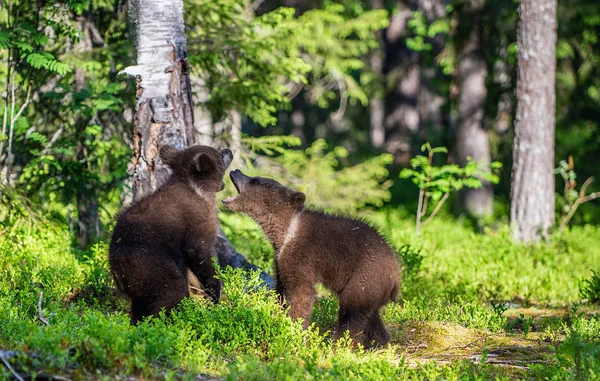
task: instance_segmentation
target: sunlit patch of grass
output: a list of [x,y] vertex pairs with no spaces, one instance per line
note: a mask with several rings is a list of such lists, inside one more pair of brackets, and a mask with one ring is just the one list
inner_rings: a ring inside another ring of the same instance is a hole
[[[87,252],[73,252],[67,227],[43,219],[15,221],[0,239],[0,349],[16,350],[25,354],[10,360],[16,370],[25,374],[39,373],[63,375],[75,380],[92,378],[195,379],[323,379],[338,380],[373,379],[425,380],[458,379],[591,379],[600,372],[600,326],[597,309],[577,299],[577,285],[592,261],[600,262],[598,228],[574,228],[546,245],[515,245],[503,231],[487,235],[477,234],[455,222],[432,222],[417,239],[412,232],[412,221],[385,212],[373,216],[373,220],[381,219],[382,230],[400,250],[405,272],[402,298],[384,308],[381,315],[393,339],[389,347],[366,351],[351,347],[348,342],[332,343],[329,332],[337,319],[337,299],[320,286],[309,330],[290,320],[273,293],[256,287],[257,279],[235,271],[220,272],[224,283],[224,297],[216,307],[197,295],[183,302],[171,316],[149,320],[135,327],[129,325],[127,301],[117,296],[107,268],[105,243]],[[231,230],[233,244],[254,252],[265,267],[272,263],[272,253],[255,227],[240,220],[235,223],[247,228],[238,236]],[[38,292],[44,291],[42,312],[51,325],[46,326],[37,319]],[[0,379],[10,374],[0,366]]]

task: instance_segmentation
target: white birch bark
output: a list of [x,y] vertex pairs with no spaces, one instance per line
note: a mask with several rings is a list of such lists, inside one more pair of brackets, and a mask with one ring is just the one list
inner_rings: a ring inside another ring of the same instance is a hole
[[[196,131],[194,127],[194,114],[184,30],[183,7],[183,0],[129,0],[128,5],[132,33],[137,52],[137,65],[126,68],[123,72],[136,78],[138,82],[137,101],[134,123],[134,143],[135,155],[132,165],[134,169],[133,182],[133,198],[136,200],[153,191],[166,180],[170,170],[158,158],[158,148],[164,144],[170,144],[181,150],[195,143]],[[258,269],[235,250],[220,228],[215,248],[220,266],[257,270]],[[268,287],[273,287],[273,279],[263,271],[260,276]],[[238,113],[237,121],[241,128],[241,117]]]
[[182,149],[194,144],[194,132],[193,113],[187,59],[187,51],[183,17],[183,0],[129,0],[129,11],[137,54],[137,66],[127,68],[123,72],[138,79],[138,100],[134,125],[135,154],[134,163],[134,200],[156,189],[168,174],[168,170],[158,157],[158,147],[164,144],[170,144],[177,148]]

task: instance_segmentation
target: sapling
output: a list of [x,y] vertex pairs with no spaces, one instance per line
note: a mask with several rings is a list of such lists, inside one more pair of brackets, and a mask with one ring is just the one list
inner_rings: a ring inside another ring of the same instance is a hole
[[600,191],[590,193],[586,195],[586,191],[588,187],[593,181],[595,177],[589,177],[582,185],[579,191],[575,190],[577,184],[576,180],[577,176],[574,170],[574,162],[572,156],[569,156],[568,161],[561,160],[558,167],[555,169],[555,173],[561,175],[564,181],[564,186],[562,211],[562,215],[559,227],[559,231],[563,231],[580,205],[584,203],[595,199],[600,198]]
[[[416,227],[415,234],[419,234],[420,227],[426,225],[433,219],[452,192],[465,188],[481,188],[483,179],[495,184],[500,180],[497,173],[502,166],[501,162],[493,162],[489,164],[484,164],[473,161],[469,156],[466,164],[462,167],[456,164],[447,164],[440,166],[433,165],[434,154],[448,152],[445,147],[434,147],[428,142],[421,146],[421,151],[426,152],[428,156],[418,155],[410,160],[411,168],[404,168],[400,174],[400,178],[410,178],[419,188],[419,193],[416,217]],[[424,222],[420,221],[426,216],[429,198],[437,204]]]

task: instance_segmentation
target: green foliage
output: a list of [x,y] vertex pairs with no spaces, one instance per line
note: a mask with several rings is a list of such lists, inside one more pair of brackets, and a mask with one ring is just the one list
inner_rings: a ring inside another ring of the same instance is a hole
[[557,361],[548,367],[538,366],[533,367],[532,377],[558,380],[590,380],[597,379],[600,372],[600,320],[596,317],[588,318],[575,318],[570,327],[564,327],[567,332],[567,339],[560,343],[556,351],[556,355]]
[[[390,197],[389,189],[391,182],[386,179],[388,175],[387,167],[392,161],[392,155],[384,154],[365,160],[360,163],[353,165],[342,166],[342,162],[348,155],[348,151],[342,147],[335,147],[329,151],[328,144],[323,140],[317,140],[304,150],[285,149],[284,145],[293,146],[300,142],[297,138],[289,137],[269,137],[257,138],[245,137],[244,142],[252,151],[248,152],[244,162],[250,174],[271,177],[306,194],[309,205],[331,210],[342,211],[356,211],[367,206],[381,207]],[[257,154],[264,153],[274,156],[268,159]]]
[[496,231],[489,231],[485,234],[477,234],[469,227],[446,218],[439,219],[424,227],[418,237],[414,236],[412,223],[398,211],[390,208],[376,213],[370,213],[367,218],[379,226],[383,234],[394,246],[410,245],[411,250],[418,250],[423,258],[421,266],[413,285],[404,290],[403,298],[409,300],[423,295],[433,300],[442,296],[451,299],[459,297],[466,301],[511,301],[516,297],[525,304],[562,305],[579,301],[579,279],[589,276],[589,268],[596,268],[600,257],[600,233],[598,227],[591,226],[577,227],[554,236],[548,243],[527,245],[513,243],[507,225]]
[[406,278],[413,279],[417,277],[422,265],[424,258],[419,249],[415,250],[411,248],[411,246],[407,244],[402,246],[398,251],[402,261],[403,267],[402,275],[406,281]]
[[[394,339],[391,348],[372,351],[350,349],[345,341],[332,346],[330,336],[321,334],[331,329],[337,315],[337,300],[327,295],[317,300],[312,319],[316,327],[306,331],[289,319],[272,292],[258,286],[258,275],[227,269],[218,272],[224,284],[224,297],[217,306],[193,297],[185,300],[170,316],[149,320],[131,327],[126,315],[127,303],[114,295],[106,261],[106,245],[101,243],[88,252],[72,251],[67,227],[41,215],[31,202],[4,188],[0,208],[0,295],[0,347],[7,350],[19,350],[27,355],[8,359],[17,372],[55,374],[75,379],[130,377],[149,379],[193,379],[199,374],[232,379],[318,379],[352,380],[408,379],[415,380],[446,379],[486,379],[502,377],[490,364],[485,364],[485,352],[480,362],[454,361],[448,364],[415,363],[398,337],[419,340],[415,335],[470,334],[498,338],[513,335],[506,318],[487,305],[487,289],[494,287],[498,298],[508,300],[528,294],[529,300],[551,304],[569,303],[578,299],[577,281],[600,256],[597,229],[592,227],[576,227],[553,238],[549,246],[539,245],[527,246],[514,243],[507,233],[476,235],[469,229],[447,221],[438,221],[424,229],[418,240],[412,233],[411,223],[395,211],[371,213],[369,219],[379,223],[384,234],[398,247],[405,264],[405,276],[410,286],[403,294],[403,304],[390,303],[383,311],[384,320]],[[556,335],[566,332],[567,340],[557,345],[556,359],[533,367],[534,374],[546,376],[576,374],[585,378],[597,371],[598,336],[600,325],[597,318],[580,315],[570,325],[557,328]],[[247,220],[225,216],[226,227],[241,234],[230,234],[236,248],[246,242],[250,251],[265,250],[265,241],[256,225]],[[51,325],[46,326],[37,320],[37,300],[41,289],[44,293],[42,312]],[[415,332],[409,327],[429,327],[434,331]],[[531,323],[527,337],[535,335],[535,323]],[[2,368],[2,376],[8,376],[6,369]]]
[[422,321],[428,321],[449,322],[459,324],[466,327],[475,328],[486,329],[496,332],[502,331],[506,324],[506,318],[498,315],[493,310],[478,302],[463,300],[461,297],[456,300],[449,300],[443,297],[437,298],[432,298],[425,296],[419,296],[412,299],[405,299],[402,307],[396,304],[392,305],[385,310],[385,319],[393,322]]
[[[8,28],[0,37],[0,44],[9,48],[8,56],[0,55],[13,63],[9,72],[0,72],[0,82],[3,88],[16,88],[14,101],[17,109],[22,106],[24,112],[15,121],[12,143],[14,159],[13,166],[17,170],[15,184],[32,199],[46,203],[66,218],[73,218],[71,204],[80,204],[81,210],[98,208],[107,220],[116,212],[130,154],[123,112],[126,104],[133,104],[133,87],[115,82],[116,72],[128,64],[128,47],[124,42],[125,32],[124,13],[115,15],[111,1],[70,1],[38,3],[31,1],[13,2],[3,22]],[[10,112],[9,119],[17,116]]]
[[411,168],[405,168],[400,173],[400,178],[410,179],[419,187],[419,202],[416,215],[417,215],[416,233],[418,234],[421,223],[421,218],[426,215],[428,200],[431,199],[437,203],[429,217],[423,224],[427,224],[436,214],[451,192],[460,190],[464,188],[478,188],[482,186],[482,179],[497,184],[499,180],[497,173],[503,165],[499,162],[492,162],[489,166],[472,160],[468,158],[464,167],[454,164],[448,164],[440,166],[434,166],[434,157],[436,153],[448,153],[447,149],[443,147],[431,147],[430,143],[425,143],[421,148],[422,152],[427,152],[428,156],[418,155],[410,160]]
[[588,302],[593,303],[600,303],[600,274],[593,270],[591,270],[593,275],[589,278],[582,281],[580,287],[580,294],[582,298],[587,299]]
[[[42,68],[60,75],[63,75],[71,71],[71,68],[67,65],[58,61],[49,53],[32,53],[26,56],[26,60],[33,68],[38,69]],[[19,46],[23,49],[25,47]]]
[[239,0],[215,1],[195,0],[185,3],[190,51],[190,58],[195,74],[204,80],[209,91],[208,105],[215,114],[222,115],[235,108],[263,126],[277,122],[274,114],[278,109],[289,105],[288,96],[307,84],[312,102],[327,108],[328,102],[338,97],[367,103],[367,97],[351,74],[365,65],[359,58],[377,45],[373,32],[387,26],[387,11],[366,11],[357,17],[351,18],[344,14],[344,6],[328,2],[323,9],[314,9],[294,18],[295,9],[283,7],[255,17],[245,1]]
[[489,168],[468,158],[467,162],[464,167],[454,164],[448,164],[440,166],[433,165],[433,161],[435,153],[449,153],[445,147],[436,147],[432,148],[430,144],[426,143],[420,149],[424,152],[428,152],[428,156],[418,155],[410,161],[412,169],[403,169],[400,174],[400,178],[409,178],[430,197],[435,201],[440,200],[444,194],[463,189],[464,188],[477,188],[481,187],[481,181],[484,180],[494,183],[498,183],[498,176],[494,173],[502,167],[502,163],[496,162],[492,163]]

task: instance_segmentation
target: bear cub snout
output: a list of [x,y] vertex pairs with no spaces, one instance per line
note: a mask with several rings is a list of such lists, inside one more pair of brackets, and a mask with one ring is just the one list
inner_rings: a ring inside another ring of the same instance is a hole
[[159,148],[159,157],[173,171],[166,183],[154,192],[134,203],[119,214],[109,247],[109,264],[118,289],[131,299],[131,323],[135,323],[147,316],[155,316],[163,309],[169,311],[188,295],[188,269],[199,279],[206,293],[214,303],[218,302],[221,290],[221,282],[216,278],[212,259],[218,224],[214,194],[224,188],[223,177],[226,169],[232,160],[232,152],[227,149],[221,151],[205,146],[196,146],[180,151],[168,145]]
[[303,318],[305,328],[309,323],[316,291],[315,284],[321,282],[338,296],[340,308],[336,330],[336,337],[342,336],[344,331],[349,330],[351,338],[368,348],[374,345],[384,345],[391,339],[380,317],[380,307],[396,299],[400,286],[400,271],[395,252],[375,228],[360,220],[328,214],[305,208],[305,195],[268,178],[246,176],[238,169],[229,174],[238,192],[237,196],[222,201],[229,210],[245,213],[258,222],[275,249],[276,290],[290,307],[289,313],[293,319]]

